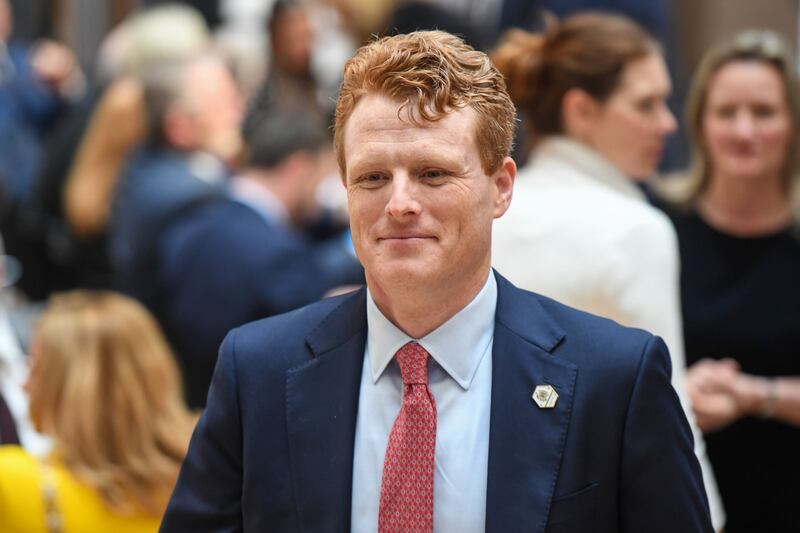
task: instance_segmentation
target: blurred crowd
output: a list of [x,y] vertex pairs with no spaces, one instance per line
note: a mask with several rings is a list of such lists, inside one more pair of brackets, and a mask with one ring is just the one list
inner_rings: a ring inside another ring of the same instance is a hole
[[[519,286],[664,337],[672,354],[674,383],[694,430],[715,525],[730,533],[800,531],[800,516],[792,507],[800,491],[800,201],[797,185],[800,148],[800,101],[795,63],[781,37],[768,30],[746,30],[708,51],[687,88],[676,71],[676,22],[668,1],[385,0],[129,1],[88,66],[67,46],[44,33],[34,40],[15,37],[13,2],[0,0],[0,232],[5,254],[0,267],[0,445],[0,467],[0,531],[154,531],[171,490],[198,411],[204,406],[220,343],[230,328],[287,311],[365,282],[347,227],[346,192],[340,182],[330,125],[343,65],[356,49],[375,35],[435,28],[451,31],[491,55],[518,110],[519,126],[514,156],[520,168],[511,211],[494,225],[493,266]],[[687,134],[675,135],[681,121]]]

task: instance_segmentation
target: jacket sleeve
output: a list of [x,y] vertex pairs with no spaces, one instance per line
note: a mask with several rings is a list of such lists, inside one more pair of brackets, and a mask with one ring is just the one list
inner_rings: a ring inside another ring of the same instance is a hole
[[621,532],[628,533],[647,531],[653,533],[699,533],[712,532],[707,499],[703,486],[702,475],[693,447],[692,435],[677,396],[670,383],[670,359],[665,345],[660,338],[652,337],[645,346],[633,388],[626,416],[620,472],[620,500]]
[[235,342],[236,330],[228,335],[222,345],[210,390],[208,405],[200,419],[193,435],[174,490],[160,528],[161,532],[211,532],[220,533],[243,531],[241,506],[243,466],[242,461],[242,436],[235,356]]
[[725,514],[714,475],[708,457],[702,433],[696,424],[686,389],[686,364],[681,316],[679,260],[677,237],[669,221],[663,216],[657,216],[633,228],[615,248],[620,255],[616,257],[612,277],[614,281],[608,284],[615,293],[611,298],[618,301],[625,318],[624,324],[647,330],[663,338],[668,347],[672,368],[672,382],[692,430],[695,450],[703,472],[704,487],[709,500],[712,519],[715,529],[722,529],[725,521]]

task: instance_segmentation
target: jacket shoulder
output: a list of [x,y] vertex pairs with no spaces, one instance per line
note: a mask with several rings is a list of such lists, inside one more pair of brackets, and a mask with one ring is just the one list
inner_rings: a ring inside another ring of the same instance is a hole
[[[222,355],[227,350],[234,352],[238,364],[272,365],[277,364],[285,369],[291,368],[307,361],[311,356],[309,343],[321,328],[332,322],[351,318],[357,323],[362,312],[359,300],[365,300],[363,289],[354,292],[321,300],[288,312],[251,322],[231,331],[223,342]],[[342,335],[347,333],[340,328],[332,328],[336,333]]]
[[[533,343],[550,351],[552,355],[574,363],[585,369],[596,367],[608,368],[619,365],[635,371],[638,366],[645,348],[654,336],[644,330],[623,326],[609,319],[574,308],[542,295],[515,287],[509,281],[502,281],[505,304],[502,313],[498,313],[498,320],[523,337],[531,337]],[[537,342],[537,339],[548,339],[548,342]]]

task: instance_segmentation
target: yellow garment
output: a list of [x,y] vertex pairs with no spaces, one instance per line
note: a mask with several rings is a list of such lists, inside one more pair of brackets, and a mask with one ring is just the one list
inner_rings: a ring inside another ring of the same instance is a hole
[[[0,446],[0,533],[47,533],[45,522],[45,507],[43,495],[43,470],[40,461],[18,446]],[[145,516],[121,516],[110,511],[105,505],[97,492],[79,481],[64,467],[56,464],[50,467],[50,476],[54,481],[56,492],[55,498],[63,533],[133,533],[156,532],[161,517]]]

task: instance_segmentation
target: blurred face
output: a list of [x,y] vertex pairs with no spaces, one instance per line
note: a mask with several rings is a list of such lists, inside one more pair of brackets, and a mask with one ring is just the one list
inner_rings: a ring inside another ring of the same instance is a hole
[[357,254],[365,268],[366,276],[371,289],[380,291],[390,287],[453,289],[472,287],[484,279],[490,266],[490,242],[492,221],[504,213],[510,202],[515,168],[512,160],[508,157],[494,174],[488,175],[483,171],[475,138],[475,112],[468,108],[456,110],[440,120],[418,126],[398,117],[399,104],[383,96],[371,94],[361,99],[348,120],[344,134],[345,181],[352,234]]
[[281,15],[281,19],[275,24],[274,35],[272,35],[273,57],[282,70],[296,76],[305,76],[309,74],[312,47],[313,43],[313,32],[305,9],[301,6],[294,6],[285,9]]
[[10,6],[7,0],[0,0],[0,41],[6,41],[11,34],[13,22]]
[[676,130],[676,121],[665,102],[672,88],[666,66],[660,54],[654,53],[641,59],[629,63],[622,72],[619,86],[605,102],[599,104],[587,142],[623,173],[631,178],[646,179],[653,174],[662,156],[666,137]]
[[317,199],[317,192],[321,181],[325,178],[336,174],[335,158],[331,147],[326,146],[316,151],[305,151],[294,154],[289,161],[283,163],[292,167],[286,171],[291,173],[292,179],[292,186],[289,192],[291,196],[287,200],[287,206],[291,217],[294,222],[300,225],[313,221],[319,215],[320,205]]
[[735,61],[722,66],[710,80],[702,121],[702,138],[708,154],[713,176],[752,178],[771,177],[780,181],[793,131],[787,100],[779,71],[772,65],[755,61]]
[[241,146],[240,126],[243,118],[245,108],[243,98],[232,75],[223,62],[215,58],[203,58],[191,65],[186,74],[185,84],[184,110],[190,120],[190,130],[194,138],[193,142],[196,148],[205,149],[226,159],[236,154]]

